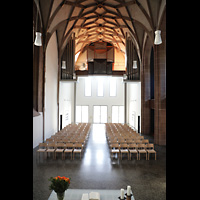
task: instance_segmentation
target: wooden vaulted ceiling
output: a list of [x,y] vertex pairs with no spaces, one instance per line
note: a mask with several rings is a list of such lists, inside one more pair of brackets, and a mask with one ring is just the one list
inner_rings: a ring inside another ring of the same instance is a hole
[[154,35],[154,31],[159,28],[161,20],[166,8],[166,0],[34,0],[37,6],[40,17],[42,22],[43,34],[45,34],[45,44],[47,45],[50,38],[55,30],[57,33],[58,47],[60,56],[61,56],[67,43],[68,39],[73,31],[75,34],[75,45],[76,43],[75,53],[82,52],[91,42],[102,41],[112,43],[114,47],[118,49],[123,53],[125,53],[125,39],[127,34],[131,36],[137,50],[139,58],[141,58],[143,42],[145,37],[147,36],[151,39],[153,45]]

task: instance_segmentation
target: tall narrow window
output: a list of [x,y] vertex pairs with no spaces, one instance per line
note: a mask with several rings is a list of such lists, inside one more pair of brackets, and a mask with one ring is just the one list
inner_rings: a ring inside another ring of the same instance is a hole
[[88,76],[86,79],[85,77],[85,96],[91,96],[91,80]]
[[97,96],[103,96],[103,78],[98,78],[98,87]]
[[116,90],[117,92],[116,85],[116,79],[112,77],[110,80],[110,96],[116,96]]

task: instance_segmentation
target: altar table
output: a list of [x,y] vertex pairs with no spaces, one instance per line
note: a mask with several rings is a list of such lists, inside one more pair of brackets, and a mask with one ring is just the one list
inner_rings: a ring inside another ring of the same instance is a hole
[[[68,189],[65,191],[65,195],[64,200],[81,200],[82,196],[83,193],[98,192],[99,192],[100,196],[100,200],[119,200],[118,198],[120,195],[120,189],[118,190],[104,190],[88,189]],[[48,199],[49,200],[57,200],[57,196],[55,192],[53,190]],[[135,200],[133,195],[131,198],[131,200]],[[124,190],[124,194],[126,194],[126,192],[128,191]]]

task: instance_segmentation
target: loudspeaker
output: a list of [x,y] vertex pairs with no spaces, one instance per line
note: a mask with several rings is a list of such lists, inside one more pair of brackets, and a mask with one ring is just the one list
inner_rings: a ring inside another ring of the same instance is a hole
[[60,130],[62,130],[62,115],[60,115]]
[[138,116],[138,133],[140,133],[140,116]]

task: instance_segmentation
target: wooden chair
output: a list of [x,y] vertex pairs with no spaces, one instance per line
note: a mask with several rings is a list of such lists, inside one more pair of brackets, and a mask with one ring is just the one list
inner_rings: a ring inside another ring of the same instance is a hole
[[120,148],[118,143],[113,143],[115,144],[111,144],[110,147],[110,151],[111,155],[115,156],[114,155],[115,153],[119,154],[120,157]]
[[135,142],[137,144],[141,144],[143,142],[139,139],[136,139]]
[[66,147],[64,151],[64,160],[65,158],[65,153],[71,153],[71,159],[72,161],[72,156],[74,148],[74,145],[71,143],[66,143]]
[[73,159],[74,161],[74,156],[76,153],[80,153],[80,161],[81,159],[82,148],[83,148],[81,143],[75,143],[74,146],[73,155]]
[[46,143],[53,143],[54,142],[54,138],[47,138],[46,141]]
[[146,155],[146,161],[147,159],[147,151],[145,149],[145,144],[138,144],[138,149],[139,159],[140,161],[140,155],[141,153],[145,153]]
[[142,144],[149,144],[149,140],[147,139],[143,139],[142,142]]
[[47,143],[39,143],[39,149],[37,151],[39,155],[39,159],[40,157],[40,153],[46,153],[47,147]]
[[139,140],[139,139],[142,140],[144,139],[144,136],[139,136],[135,137]]
[[138,150],[137,152],[138,145],[136,143],[132,144],[134,143],[130,144],[129,143],[129,148],[130,156],[129,157],[131,161],[131,154],[134,153],[137,155],[137,161],[138,159]]
[[156,159],[156,151],[154,149],[154,144],[150,144],[152,143],[146,145],[146,150],[148,154],[148,161],[149,159],[149,155],[150,153],[154,153],[155,155],[155,161]]
[[53,157],[54,159],[55,147],[55,143],[48,143],[46,152],[48,157],[48,153],[53,153]]
[[121,160],[122,160],[122,155],[123,153],[127,154],[128,158],[129,161],[129,152],[128,148],[129,150],[127,143],[122,143],[124,144],[120,144]]
[[64,150],[66,147],[67,146],[63,143],[57,143],[55,146],[56,150],[55,148],[55,160],[56,158],[56,153],[62,153],[62,161],[63,159],[63,154]]

